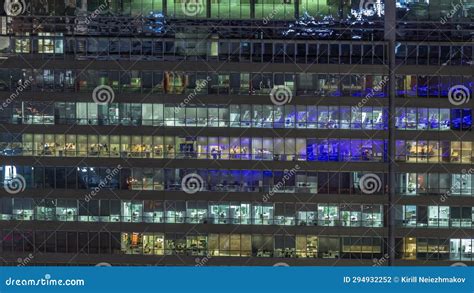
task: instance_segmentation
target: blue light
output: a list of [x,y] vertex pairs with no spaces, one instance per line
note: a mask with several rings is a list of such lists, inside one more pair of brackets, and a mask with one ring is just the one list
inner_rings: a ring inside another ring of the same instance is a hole
[[145,27],[144,25],[145,32],[151,33],[162,34],[166,32],[166,22],[165,17],[163,13],[159,12],[150,11],[148,17],[146,17],[145,22]]

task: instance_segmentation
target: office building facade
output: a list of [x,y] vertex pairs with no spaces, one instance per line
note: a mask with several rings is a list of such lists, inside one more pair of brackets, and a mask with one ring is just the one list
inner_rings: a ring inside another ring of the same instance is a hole
[[208,266],[217,265],[356,265],[367,266],[408,265],[472,265],[474,261],[474,137],[472,130],[473,52],[472,25],[474,5],[471,1],[351,0],[5,0],[0,12],[0,204],[0,249],[4,265],[163,265]]

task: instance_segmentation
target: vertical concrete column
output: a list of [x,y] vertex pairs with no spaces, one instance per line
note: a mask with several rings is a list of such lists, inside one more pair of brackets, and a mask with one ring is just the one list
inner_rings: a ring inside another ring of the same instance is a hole
[[206,18],[210,19],[211,17],[211,0],[205,0],[206,2]]
[[299,7],[300,3],[298,3],[302,0],[293,0],[295,1],[294,5],[295,13],[295,19],[298,19],[299,17]]
[[389,79],[388,86],[388,92],[389,106],[388,112],[389,118],[388,125],[389,129],[388,162],[388,193],[388,240],[388,245],[389,265],[393,267],[395,260],[395,207],[396,183],[396,167],[394,163],[395,153],[395,115],[396,111],[395,104],[396,92],[395,88],[396,84],[395,75],[395,52],[396,30],[396,0],[385,0],[385,5],[384,38],[387,44],[388,69]]
[[252,20],[255,19],[255,0],[250,0],[250,17]]

